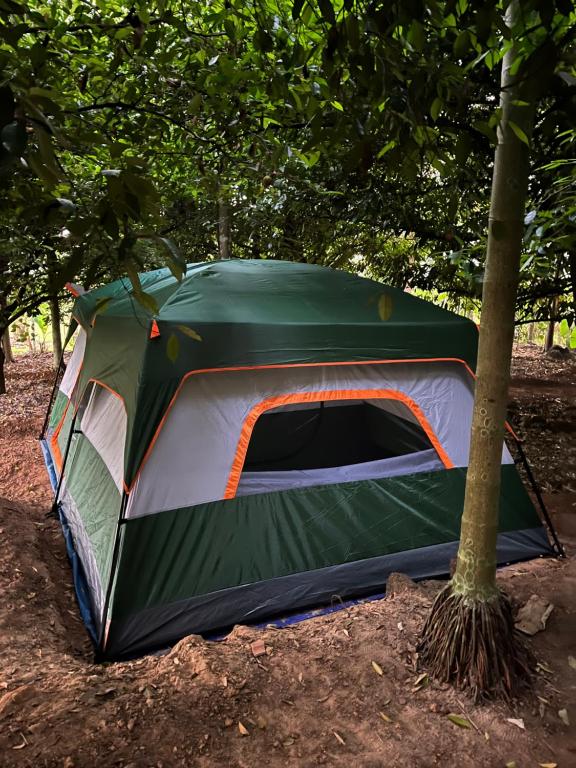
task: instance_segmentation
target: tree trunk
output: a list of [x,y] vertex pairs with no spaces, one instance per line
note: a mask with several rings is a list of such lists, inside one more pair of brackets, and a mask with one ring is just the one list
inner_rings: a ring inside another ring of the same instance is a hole
[[529,323],[528,326],[528,344],[533,344],[534,342],[535,328],[535,324],[533,323]]
[[62,353],[61,319],[60,309],[57,295],[49,299],[51,318],[53,353],[53,364],[55,369],[58,369]]
[[[510,127],[511,120],[530,138],[535,114],[535,96],[520,88],[510,71],[515,56],[514,47],[503,56],[500,105],[502,113],[494,164],[487,250],[482,302],[477,370],[469,461],[456,569],[452,580],[437,598],[424,628],[421,648],[423,660],[438,678],[455,682],[458,687],[470,687],[474,694],[508,695],[529,676],[526,657],[516,641],[510,605],[498,590],[496,583],[496,544],[498,527],[502,453],[514,330],[514,319],[523,231],[523,222],[529,170],[529,150]],[[512,29],[518,11],[517,0],[508,6],[506,21]]]
[[5,362],[10,363],[14,363],[14,357],[11,345],[10,335],[8,327],[4,332],[1,337],[1,343],[3,350],[5,358]]
[[570,277],[572,292],[572,300],[574,316],[574,323],[576,326],[576,250],[569,253],[569,267]]
[[231,259],[231,220],[229,203],[224,198],[220,198],[218,202],[218,234],[219,256],[222,259]]
[[[544,349],[545,352],[549,351],[554,344],[555,320],[551,319],[548,324],[547,332],[545,340]],[[551,312],[554,313],[555,311],[555,300],[553,300],[551,306]]]
[[6,394],[5,370],[4,366],[5,362],[5,356],[4,352],[3,345],[0,344],[0,395]]

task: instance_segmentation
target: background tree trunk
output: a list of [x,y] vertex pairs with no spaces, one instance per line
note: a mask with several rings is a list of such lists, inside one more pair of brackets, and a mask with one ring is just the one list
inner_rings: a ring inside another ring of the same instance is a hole
[[9,328],[7,328],[2,335],[1,339],[1,343],[5,358],[5,362],[10,363],[14,363],[14,357],[11,345],[11,340],[10,335]]
[[218,202],[218,234],[219,256],[222,259],[231,259],[231,222],[230,207],[228,201],[221,197]]
[[574,322],[576,326],[576,251],[571,251],[569,254],[569,267],[570,277],[572,292],[572,299],[574,315]]
[[61,319],[59,303],[57,296],[54,296],[49,299],[51,319],[52,338],[53,350],[53,360],[54,368],[58,368],[62,352]]
[[5,356],[2,343],[0,346],[0,395],[6,394],[5,373],[4,365],[5,361]]
[[[544,346],[544,350],[545,352],[549,351],[554,344],[555,320],[549,320]],[[551,311],[554,312],[555,310],[555,300],[552,304]]]

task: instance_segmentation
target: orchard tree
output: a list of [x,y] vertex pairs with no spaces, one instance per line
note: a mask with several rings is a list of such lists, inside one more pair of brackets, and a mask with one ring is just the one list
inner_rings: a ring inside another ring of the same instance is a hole
[[[496,540],[498,528],[501,464],[516,301],[530,170],[530,151],[538,131],[572,109],[574,77],[573,41],[576,34],[576,17],[571,1],[514,0],[388,3],[320,2],[316,5],[293,2],[293,17],[301,20],[300,36],[316,43],[307,71],[294,69],[286,87],[294,87],[309,110],[309,151],[316,149],[335,154],[358,175],[367,178],[381,162],[381,175],[393,185],[429,178],[446,179],[466,165],[474,141],[483,147],[485,166],[489,165],[489,150],[480,137],[497,145],[493,163],[486,260],[482,278],[482,315],[471,445],[459,550],[454,577],[440,593],[423,630],[420,659],[436,677],[471,689],[477,695],[512,695],[529,678],[529,662],[516,637],[510,604],[496,584]],[[559,78],[569,82],[569,92],[559,95],[554,86]],[[304,83],[309,78],[315,80],[306,95]]]

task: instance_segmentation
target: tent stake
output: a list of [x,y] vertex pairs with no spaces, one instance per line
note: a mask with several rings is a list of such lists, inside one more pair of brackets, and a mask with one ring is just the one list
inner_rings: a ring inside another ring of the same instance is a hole
[[560,542],[554,526],[552,522],[548,511],[546,507],[538,486],[535,480],[532,470],[525,453],[521,441],[515,438],[515,441],[520,457],[537,500],[543,516],[552,538],[559,557],[565,558],[565,550]]

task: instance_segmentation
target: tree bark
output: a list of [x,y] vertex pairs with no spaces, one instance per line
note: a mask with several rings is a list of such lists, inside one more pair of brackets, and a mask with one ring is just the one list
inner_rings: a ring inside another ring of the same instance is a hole
[[[544,350],[545,352],[549,351],[554,344],[555,320],[551,319],[548,324],[547,332],[544,345]],[[555,300],[553,300],[551,304],[551,312],[554,313],[555,309]]]
[[[513,46],[504,56],[502,67],[500,105],[502,112],[494,163],[486,264],[482,302],[476,384],[469,461],[457,563],[452,585],[452,592],[468,599],[485,601],[496,596],[496,542],[498,526],[502,454],[513,341],[515,306],[523,232],[523,223],[529,171],[529,148],[513,131],[511,123],[523,131],[528,141],[531,137],[535,112],[535,94],[526,93],[527,87],[521,89],[510,71],[515,55]],[[518,5],[513,1],[507,9],[507,25],[512,28]]]
[[570,277],[572,292],[572,300],[574,316],[574,323],[576,326],[576,250],[569,253],[569,267]]
[[57,296],[53,296],[49,299],[51,318],[52,339],[53,349],[53,364],[55,369],[58,369],[62,353],[61,319],[59,303]]
[[222,259],[231,259],[231,219],[229,203],[224,198],[220,198],[218,202],[218,234],[219,256]]
[[5,362],[10,363],[14,363],[14,358],[11,343],[9,328],[7,328],[4,332],[1,337],[1,343],[3,350],[5,358]]
[[5,371],[4,366],[5,360],[5,356],[3,347],[0,343],[0,395],[6,394]]

